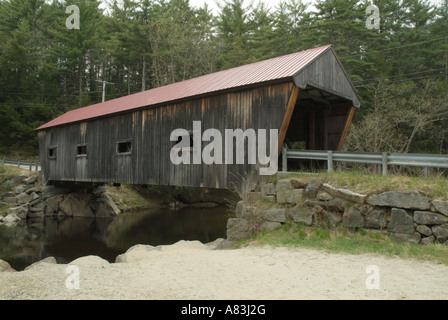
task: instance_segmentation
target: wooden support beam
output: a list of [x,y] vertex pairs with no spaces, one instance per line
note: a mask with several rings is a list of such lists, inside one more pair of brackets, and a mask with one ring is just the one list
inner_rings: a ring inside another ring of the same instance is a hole
[[342,148],[344,143],[350,126],[356,109],[354,106],[352,106],[349,112],[345,126],[343,131],[341,137],[338,147],[338,151],[340,151]]
[[285,111],[280,129],[278,135],[278,149],[280,155],[286,135],[292,116],[298,96],[300,89],[296,86],[294,85],[291,92]]

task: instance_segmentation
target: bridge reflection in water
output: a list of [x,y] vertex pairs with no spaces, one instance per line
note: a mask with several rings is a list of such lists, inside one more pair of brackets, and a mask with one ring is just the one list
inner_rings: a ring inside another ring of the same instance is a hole
[[120,214],[114,218],[99,218],[95,219],[76,217],[59,219],[59,218],[34,219],[21,222],[18,226],[11,228],[0,226],[0,259],[7,261],[15,270],[22,270],[30,264],[50,256],[55,257],[58,263],[68,263],[82,256],[97,255],[111,262],[115,261],[116,256],[123,253],[132,246],[136,244],[146,244],[155,246],[172,244],[180,240],[198,240],[205,243],[226,237],[226,226],[227,220],[231,215],[226,207],[204,208],[197,208],[187,207],[174,211],[167,209],[154,209]]

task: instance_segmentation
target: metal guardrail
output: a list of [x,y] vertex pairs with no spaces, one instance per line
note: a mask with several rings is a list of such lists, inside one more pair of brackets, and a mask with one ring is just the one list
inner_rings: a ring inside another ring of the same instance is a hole
[[330,173],[333,169],[333,161],[342,162],[372,164],[380,165],[382,169],[382,174],[387,176],[388,170],[388,166],[393,165],[410,166],[421,167],[425,168],[425,175],[427,175],[427,168],[448,168],[448,155],[422,154],[411,154],[389,153],[371,153],[349,152],[323,151],[304,151],[283,149],[282,154],[282,159],[283,171],[287,171],[287,159],[297,159],[318,160],[327,161],[327,169]]
[[19,161],[15,161],[3,159],[1,159],[0,162],[1,164],[11,166],[15,166],[19,168],[24,169],[31,171],[39,171],[40,169],[40,162],[33,162]]

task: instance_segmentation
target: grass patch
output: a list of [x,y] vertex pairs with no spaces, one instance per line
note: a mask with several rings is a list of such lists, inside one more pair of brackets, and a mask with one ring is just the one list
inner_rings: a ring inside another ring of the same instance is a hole
[[303,248],[321,250],[332,253],[365,254],[377,254],[385,256],[436,262],[441,264],[448,265],[448,246],[443,244],[437,243],[426,245],[406,243],[398,243],[394,239],[379,231],[361,229],[354,231],[342,228],[325,229],[306,226],[302,224],[286,223],[279,228],[270,232],[261,232],[253,235],[251,238],[242,240],[237,242],[235,246],[240,247],[250,245],[267,245],[274,246]]
[[[333,186],[347,189],[364,194],[382,191],[395,190],[417,190],[435,199],[448,200],[448,179],[442,176],[416,177],[401,175],[395,175],[391,174],[386,176],[368,173],[361,171],[351,170],[353,171],[336,171],[329,173],[324,172],[320,173],[307,173],[295,172],[284,175],[280,178],[296,177],[304,181],[310,181],[314,179],[321,179],[325,182]],[[279,177],[274,178],[279,180]]]

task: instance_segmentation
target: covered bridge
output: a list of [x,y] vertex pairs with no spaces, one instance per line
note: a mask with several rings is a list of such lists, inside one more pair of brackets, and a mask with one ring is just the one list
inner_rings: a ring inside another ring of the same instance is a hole
[[[278,130],[278,140],[279,150],[285,143],[291,146],[297,141],[309,150],[337,150],[341,147],[355,110],[360,104],[360,100],[342,65],[331,46],[327,45],[206,75],[70,111],[37,128],[39,143],[41,165],[45,182],[49,184],[90,184],[117,183],[147,185],[165,185],[222,188],[231,187],[248,173],[260,169],[260,164],[246,161],[239,164],[226,162],[209,164],[195,162],[175,164],[170,157],[172,150],[179,141],[170,141],[171,134],[176,129],[182,128],[193,134],[193,123],[200,123],[201,133],[212,128],[224,133],[226,129],[253,129]],[[192,158],[196,146],[190,149]]]

